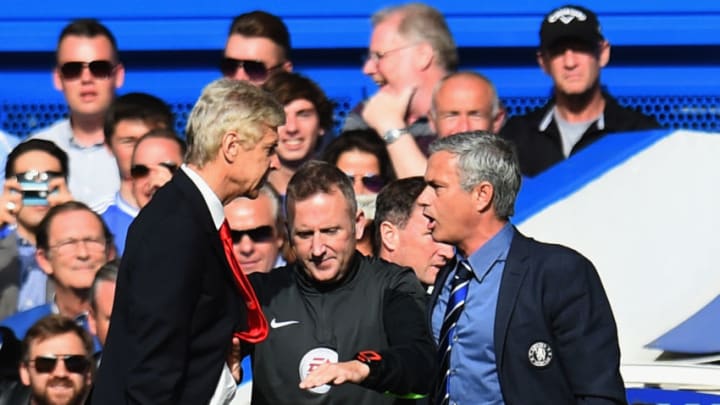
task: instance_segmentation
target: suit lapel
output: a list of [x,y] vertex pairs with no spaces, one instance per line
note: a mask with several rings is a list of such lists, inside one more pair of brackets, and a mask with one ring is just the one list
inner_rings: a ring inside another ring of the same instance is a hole
[[528,265],[527,260],[528,252],[528,239],[515,229],[514,234],[503,273],[497,303],[494,328],[494,335],[496,359],[497,366],[499,371],[502,369],[503,355],[506,338],[511,316],[513,311],[523,282],[527,273]]

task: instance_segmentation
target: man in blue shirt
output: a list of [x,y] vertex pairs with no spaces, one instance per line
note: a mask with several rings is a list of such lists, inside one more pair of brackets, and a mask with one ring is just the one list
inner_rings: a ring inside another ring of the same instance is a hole
[[599,277],[591,262],[578,253],[566,247],[541,243],[523,236],[509,222],[521,181],[521,176],[516,154],[510,143],[495,135],[483,132],[471,132],[440,139],[432,144],[425,179],[427,185],[418,199],[435,240],[455,245],[457,249],[456,261],[438,274],[431,301],[431,322],[433,335],[438,345],[439,372],[435,384],[435,404],[625,404],[625,392],[619,370],[620,356],[615,321]]

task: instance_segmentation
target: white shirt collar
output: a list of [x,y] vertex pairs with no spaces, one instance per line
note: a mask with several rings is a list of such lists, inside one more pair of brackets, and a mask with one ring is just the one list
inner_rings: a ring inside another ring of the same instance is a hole
[[181,168],[199,190],[211,214],[215,227],[219,230],[225,218],[223,206],[219,198],[202,177],[195,171],[185,164],[182,164]]

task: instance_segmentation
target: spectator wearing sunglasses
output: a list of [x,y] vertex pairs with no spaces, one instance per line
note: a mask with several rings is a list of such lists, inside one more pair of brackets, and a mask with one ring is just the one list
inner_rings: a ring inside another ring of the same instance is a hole
[[255,272],[267,273],[276,267],[286,264],[281,252],[286,240],[284,223],[284,219],[281,212],[280,198],[276,191],[269,184],[265,184],[260,190],[258,197],[254,199],[243,197],[236,198],[224,207],[225,215],[230,227],[233,241],[233,251],[245,275]]
[[261,85],[274,73],[282,71],[291,72],[293,65],[289,59],[291,49],[289,32],[283,21],[278,17],[263,11],[254,11],[237,16],[232,22],[220,67],[223,76],[233,79],[248,81],[256,85]]
[[88,293],[97,271],[109,260],[115,257],[112,235],[100,216],[83,203],[75,201],[70,201],[50,208],[36,230],[37,249],[36,256],[38,264],[51,280],[54,288],[54,296],[52,301],[18,313],[2,321],[0,325],[10,327],[18,338],[22,339],[30,327],[42,317],[52,314],[58,314],[75,320],[87,329],[87,315],[90,308]]
[[[0,291],[0,321],[16,312],[23,311],[50,302],[53,295],[53,287],[46,274],[38,264],[36,257],[36,232],[40,223],[51,207],[72,200],[67,186],[68,166],[68,155],[51,141],[31,139],[18,145],[8,156],[5,169],[6,179],[0,199]],[[42,188],[47,189],[47,198],[41,198]],[[26,194],[23,188],[29,188]]]
[[106,114],[104,125],[105,142],[112,152],[116,160],[121,181],[120,188],[114,199],[114,205],[132,217],[137,216],[138,206],[132,193],[132,178],[130,173],[131,159],[135,145],[140,138],[152,129],[160,128],[173,129],[173,115],[168,105],[162,100],[152,95],[144,93],[128,93],[115,99]]
[[333,105],[317,83],[297,73],[280,72],[272,76],[262,87],[273,95],[284,107],[286,118],[285,124],[278,129],[279,139],[277,150],[280,166],[276,171],[271,172],[268,180],[280,194],[284,195],[290,178],[302,164],[316,155],[322,145],[322,138],[325,134],[330,132],[333,125]]
[[456,46],[443,15],[435,8],[419,3],[411,3],[403,5],[389,7],[379,11],[372,16],[372,31],[367,58],[363,66],[363,73],[371,78],[379,87],[376,93],[349,114],[342,130],[373,128],[386,144],[396,172],[399,177],[422,175],[426,165],[424,157],[427,145],[436,137],[428,121],[433,88],[440,79],[456,69],[458,58]]
[[[156,191],[170,180],[182,163],[186,148],[185,144],[171,129],[157,128],[144,135],[137,141],[131,158],[130,175],[132,179],[131,188],[133,199],[140,208],[145,207]],[[137,209],[134,213],[128,212],[119,205],[115,204],[109,207],[102,215],[114,236],[118,255],[123,255],[128,227],[137,214]]]
[[364,231],[357,245],[357,250],[366,255],[372,255],[372,235],[374,231],[373,221],[375,210],[375,199],[384,185],[395,179],[395,173],[389,159],[387,149],[375,132],[371,130],[344,131],[328,145],[323,155],[323,160],[336,166],[348,176],[352,183],[359,209],[363,211],[365,219]]
[[22,342],[22,358],[19,370],[22,383],[29,388],[28,399],[21,402],[11,402],[17,404],[56,404],[79,405],[83,403],[92,383],[94,368],[92,357],[93,343],[91,336],[71,319],[57,315],[50,315],[39,320],[31,327]]
[[432,238],[431,231],[428,227],[430,221],[422,214],[422,207],[417,203],[418,198],[425,187],[425,180],[419,176],[395,180],[385,186],[378,195],[374,220],[375,224],[374,251],[376,256],[392,263],[413,269],[417,277],[428,293],[431,293],[438,272],[454,255],[453,246],[443,243],[437,242]]
[[53,79],[56,89],[63,92],[69,111],[69,118],[61,120],[34,135],[35,138],[52,140],[70,156],[70,169],[69,188],[75,198],[85,203],[97,212],[102,212],[111,202],[120,185],[115,159],[104,141],[103,126],[106,112],[112,103],[116,89],[122,86],[124,79],[124,69],[119,60],[115,38],[107,28],[96,20],[88,19],[80,19],[72,22],[63,29],[60,35],[56,53],[57,63],[53,73]]

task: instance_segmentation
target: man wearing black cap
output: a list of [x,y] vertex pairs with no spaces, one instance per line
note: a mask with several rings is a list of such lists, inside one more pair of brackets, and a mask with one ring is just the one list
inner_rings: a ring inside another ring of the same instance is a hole
[[510,118],[500,134],[516,143],[522,173],[527,176],[534,176],[575,153],[608,133],[657,128],[658,124],[654,119],[629,108],[622,107],[600,86],[600,70],[608,63],[610,56],[610,45],[603,36],[597,16],[591,11],[583,7],[567,5],[551,11],[543,20],[540,31],[540,48],[537,53],[537,60],[543,71],[551,77],[554,83],[553,96],[546,105],[525,115]]

